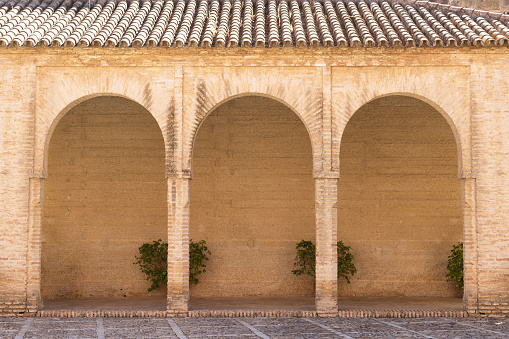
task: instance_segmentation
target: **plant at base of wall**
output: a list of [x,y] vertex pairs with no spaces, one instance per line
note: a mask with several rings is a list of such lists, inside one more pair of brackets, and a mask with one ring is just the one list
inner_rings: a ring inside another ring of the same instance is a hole
[[207,254],[209,255],[211,254],[206,245],[205,239],[195,243],[190,239],[189,262],[189,280],[190,284],[197,284],[198,282],[197,276],[202,273],[206,272],[206,266],[204,263],[205,260],[208,260]]
[[447,281],[451,281],[451,280],[456,282],[456,287],[464,288],[463,271],[463,243],[461,242],[455,245],[454,244],[451,251],[451,255],[448,258],[448,263],[447,268],[450,272],[446,275]]
[[[311,276],[314,282],[316,279],[316,246],[310,241],[301,240],[296,246],[297,252],[295,259],[294,266],[298,268],[291,271],[296,276],[304,274]],[[350,247],[344,245],[342,241],[337,241],[337,274],[338,278],[344,277],[348,284],[350,281],[349,276],[353,276],[357,271],[357,270],[353,262],[354,257],[350,252]]]
[[[148,290],[150,292],[159,287],[159,285],[168,281],[167,268],[168,244],[159,239],[150,243],[144,243],[139,248],[140,255],[134,257],[138,260],[133,264],[138,264],[142,272],[146,275],[146,279],[152,283]],[[197,284],[198,282],[197,276],[205,271],[206,266],[203,262],[209,258],[206,256],[211,254],[206,245],[205,239],[195,243],[190,239],[189,248],[189,280],[190,284]]]
[[139,248],[140,255],[134,257],[138,260],[133,264],[138,264],[142,272],[146,275],[146,279],[153,284],[148,289],[148,293],[157,288],[158,288],[160,283],[167,282],[167,264],[168,244],[159,239],[150,243],[144,243]]

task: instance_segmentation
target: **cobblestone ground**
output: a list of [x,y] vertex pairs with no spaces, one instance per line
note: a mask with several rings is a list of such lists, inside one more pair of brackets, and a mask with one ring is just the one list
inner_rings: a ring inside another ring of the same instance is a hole
[[189,338],[469,338],[509,338],[509,319],[451,318],[425,318],[409,319],[371,318],[181,318],[177,319],[167,318],[0,318],[0,338],[81,338],[176,338],[180,339]]

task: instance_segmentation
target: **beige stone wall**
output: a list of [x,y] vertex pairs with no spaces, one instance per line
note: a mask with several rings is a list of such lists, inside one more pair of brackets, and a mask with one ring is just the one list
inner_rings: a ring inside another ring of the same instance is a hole
[[[42,298],[104,296],[145,295],[150,284],[144,278],[137,265],[133,264],[140,244],[161,238],[166,242],[167,218],[164,146],[162,135],[156,122],[147,110],[135,102],[117,97],[105,96],[88,100],[73,108],[59,123],[52,136],[49,150],[48,177],[45,184],[42,230]],[[160,295],[167,293],[164,287],[151,293]]]
[[[509,69],[506,60],[496,60],[488,65],[475,64],[473,68],[473,88],[474,92],[472,106],[474,107],[472,121],[474,168],[476,180],[477,218],[478,225],[477,234],[477,278],[479,298],[479,313],[486,314],[503,311],[505,315],[509,316],[509,307],[505,305],[509,300],[509,160],[509,104],[508,100],[509,84]],[[489,87],[485,84],[497,84]]]
[[205,239],[212,254],[207,264],[207,272],[201,277],[198,285],[191,287],[191,296],[290,296],[313,295],[312,280],[292,275],[296,243],[303,239],[315,241],[314,188],[311,145],[307,131],[298,116],[287,107],[272,99],[253,96],[246,96],[226,102],[213,111],[199,128],[193,151],[193,177],[190,190],[191,209],[190,218],[190,236],[194,241]]
[[35,90],[35,67],[24,65],[1,65],[0,72],[10,80],[0,82],[0,314],[4,310],[10,314],[15,314],[26,311],[27,277],[26,271],[27,261],[27,222],[29,215],[29,179],[33,163],[33,134],[34,122],[33,118]]
[[[290,48],[224,49],[127,49],[113,48],[99,49],[11,48],[0,51],[1,77],[0,112],[0,313],[5,314],[36,310],[39,305],[41,245],[40,236],[41,190],[47,174],[45,164],[48,158],[46,141],[57,121],[77,102],[96,95],[113,94],[136,100],[152,114],[163,132],[165,142],[168,191],[168,219],[164,221],[173,244],[172,255],[178,259],[170,268],[173,283],[168,287],[170,306],[185,310],[188,293],[186,279],[189,206],[188,188],[191,165],[190,152],[195,130],[203,118],[212,108],[231,97],[248,93],[272,97],[291,106],[307,127],[313,147],[313,174],[318,188],[322,186],[324,192],[316,195],[316,224],[326,242],[334,237],[334,191],[332,183],[343,169],[339,146],[343,130],[353,113],[369,101],[384,95],[404,93],[429,103],[443,115],[454,133],[459,155],[457,177],[461,177],[466,269],[465,305],[471,313],[508,313],[509,289],[507,282],[509,250],[507,215],[509,201],[508,176],[508,110],[507,99],[509,72],[507,48],[454,48],[381,49]],[[316,283],[319,296],[330,295],[334,280],[328,265],[324,263],[322,275],[328,282]],[[322,253],[322,259],[331,253]],[[331,296],[329,305],[335,305]]]
[[445,119],[433,108],[419,100],[401,96],[389,96],[367,103],[352,116],[344,132],[341,145],[341,174],[338,187],[338,238],[351,246],[358,272],[349,286],[344,280],[339,283],[339,295],[360,296],[427,296],[442,297],[461,296],[461,291],[454,288],[454,284],[445,280],[447,261],[452,245],[462,240],[461,183],[457,176],[457,150],[454,136]]

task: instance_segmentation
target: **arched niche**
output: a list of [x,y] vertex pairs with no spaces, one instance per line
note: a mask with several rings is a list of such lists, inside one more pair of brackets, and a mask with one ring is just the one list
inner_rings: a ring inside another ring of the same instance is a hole
[[[162,133],[156,121],[147,109],[132,100],[117,96],[102,95],[82,100],[65,111],[54,125],[48,139],[47,159],[48,171],[44,186],[42,229],[41,292],[42,298],[115,297],[146,295],[149,284],[137,266],[133,264],[140,245],[167,236],[167,186],[165,174],[165,147]],[[167,295],[162,288],[152,294]]]
[[457,139],[449,123],[437,109],[428,103],[413,97],[395,94],[380,97],[360,107],[350,118],[342,135],[340,152],[341,174],[338,185],[338,238],[352,247],[358,272],[349,286],[340,281],[339,296],[461,297],[461,293],[452,282],[446,282],[447,261],[452,245],[463,240],[463,228],[461,194],[461,183],[458,177],[458,150]]
[[246,95],[232,98],[215,107],[199,127],[193,147],[193,172],[190,189],[190,237],[193,241],[206,240],[212,254],[207,262],[207,272],[200,277],[200,284],[191,287],[191,308],[194,298],[206,297],[277,296],[313,296],[312,280],[304,277],[295,277],[292,273],[296,243],[303,239],[315,240],[313,160],[311,143],[307,130],[298,116],[287,106],[271,98],[257,95]]

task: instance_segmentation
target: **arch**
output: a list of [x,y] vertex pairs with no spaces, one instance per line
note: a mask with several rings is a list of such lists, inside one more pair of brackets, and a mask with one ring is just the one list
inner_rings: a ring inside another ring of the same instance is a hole
[[85,67],[43,67],[38,70],[38,84],[36,96],[35,133],[34,175],[42,178],[46,176],[46,165],[47,145],[56,124],[68,111],[83,101],[100,96],[116,96],[126,98],[143,106],[154,118],[163,134],[167,156],[173,151],[170,147],[167,134],[169,113],[173,110],[173,93],[168,89],[173,87],[174,69],[170,68],[149,68],[142,73],[134,68],[127,72],[125,68]]
[[192,150],[196,132],[204,118],[216,107],[232,98],[245,95],[256,95],[269,97],[289,107],[301,120],[306,127],[312,143],[314,175],[319,175],[324,168],[329,168],[330,148],[323,148],[324,137],[322,132],[329,130],[324,126],[323,111],[322,67],[300,67],[296,69],[285,67],[219,67],[209,68],[205,76],[201,68],[193,67],[186,67],[184,72],[183,91],[183,100],[186,104],[183,108],[183,118],[182,143],[183,147],[182,164],[184,173],[190,176],[192,164]]
[[[269,94],[254,92],[246,92],[237,94],[224,99],[213,106],[204,113],[196,116],[197,127],[191,131],[191,141],[190,160],[189,167],[192,177],[192,164],[193,152],[197,135],[200,128],[203,124],[207,117],[218,108],[224,104],[233,100],[244,97],[262,97],[271,99],[280,103],[292,111],[299,119],[302,123],[306,129],[307,133],[311,146],[312,154],[315,154],[316,145],[313,144],[312,139],[312,133],[301,115],[291,106],[286,102],[279,98]],[[313,157],[313,164],[315,161],[315,157]]]
[[[71,102],[65,107],[56,115],[47,129],[43,146],[44,152],[43,172],[47,174],[48,151],[52,136],[54,131],[58,124],[65,115],[74,108],[82,103],[95,98],[102,97],[118,97],[126,99],[134,102],[143,107],[150,113],[150,111],[144,105],[133,99],[124,95],[117,94],[113,93],[95,93],[97,94],[92,94],[81,97]],[[161,126],[158,124],[163,140],[166,140],[165,135],[161,129]],[[155,118],[151,113],[152,116],[157,123],[157,121]]]
[[[41,235],[42,239],[41,262],[42,271],[41,288],[44,297],[51,298],[60,297],[101,296],[135,295],[146,292],[145,279],[136,266],[131,265],[141,243],[163,238],[167,233],[167,182],[165,176],[165,149],[163,135],[154,117],[144,106],[124,96],[103,94],[85,97],[75,101],[59,114],[51,126],[47,136],[46,165],[50,166],[44,194],[44,211],[41,222]],[[58,271],[60,266],[68,267],[60,276],[67,276],[67,283],[62,284]],[[89,283],[83,284],[81,278]]]
[[451,245],[463,239],[462,196],[461,181],[457,179],[458,155],[457,139],[449,123],[435,107],[412,95],[398,93],[380,96],[360,106],[350,118],[342,139],[342,174],[338,186],[340,200],[338,204],[338,233],[359,248],[356,258],[362,268],[354,284],[344,290],[359,295],[399,294],[407,296],[453,297],[459,293],[445,280],[447,261]]
[[194,178],[190,183],[190,237],[195,240],[206,239],[215,259],[209,263],[203,285],[194,287],[194,296],[202,297],[221,296],[225,297],[262,295],[267,296],[310,296],[312,292],[311,281],[296,278],[291,274],[295,245],[301,238],[312,239],[316,237],[314,223],[314,181],[312,175],[312,148],[308,132],[301,120],[287,105],[268,96],[246,94],[237,96],[218,105],[203,120],[193,146]]
[[458,128],[455,122],[447,112],[440,106],[433,101],[423,96],[414,93],[402,92],[392,92],[375,96],[362,103],[360,102],[349,111],[348,110],[349,115],[345,115],[345,118],[348,120],[346,124],[340,126],[343,128],[338,131],[339,137],[339,154],[340,152],[342,136],[348,122],[352,117],[355,114],[363,107],[368,104],[382,98],[394,96],[403,96],[413,98],[421,101],[429,105],[433,108],[445,119],[449,126],[454,136],[456,143],[457,148],[458,164],[458,177],[462,178],[463,159],[462,158],[463,151],[462,141],[459,133]]
[[470,75],[468,67],[460,66],[441,66],[425,67],[411,66],[399,67],[388,66],[384,67],[350,67],[333,69],[332,84],[333,131],[333,168],[339,171],[339,157],[341,136],[351,116],[363,105],[383,96],[398,95],[407,96],[417,99],[430,105],[440,113],[446,120],[454,134],[457,145],[458,155],[458,177],[463,178],[472,177],[472,153],[470,106]]

